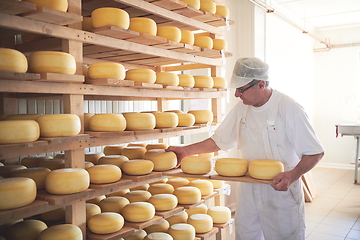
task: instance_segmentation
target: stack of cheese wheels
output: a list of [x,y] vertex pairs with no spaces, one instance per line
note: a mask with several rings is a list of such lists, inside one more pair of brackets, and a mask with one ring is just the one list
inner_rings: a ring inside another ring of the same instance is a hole
[[194,34],[193,32],[189,30],[181,29],[181,37],[180,42],[185,44],[194,45],[194,41],[195,39]]
[[214,82],[214,84],[213,88],[215,88],[226,89],[227,85],[226,79],[222,77],[212,77]]
[[54,137],[69,136],[73,136],[79,134],[81,130],[81,122],[79,117],[75,114],[48,114],[50,115],[45,115],[39,116],[36,120],[40,127],[40,135],[43,137]]
[[101,209],[97,204],[91,203],[86,203],[86,222],[93,216],[98,214],[101,213]]
[[39,220],[31,219],[27,219],[29,220],[24,220],[16,223],[12,225],[7,229],[6,234],[7,238],[10,239],[15,240],[28,239],[30,240],[37,239],[41,232],[47,228],[47,225],[43,222]]
[[84,130],[86,131],[90,130],[89,124],[91,117],[95,115],[94,113],[84,113]]
[[181,38],[181,31],[178,27],[170,26],[158,26],[157,29],[157,36],[162,37],[175,42],[180,42]]
[[195,117],[195,123],[198,124],[206,123],[210,122],[210,124],[213,120],[213,115],[212,111],[208,110],[191,110],[187,112],[190,113],[194,115]]
[[105,195],[101,195],[101,196],[96,197],[86,201],[88,203],[100,204],[98,203],[103,199],[107,197]]
[[190,216],[194,214],[207,214],[208,208],[205,204],[201,204],[201,205],[194,207],[195,208],[185,209],[185,210],[189,217]]
[[179,86],[186,87],[194,87],[195,83],[194,77],[192,75],[188,74],[178,74],[179,80]]
[[201,88],[213,88],[214,84],[214,81],[212,77],[204,75],[197,75],[199,76],[194,76],[194,78],[195,82],[194,87]]
[[135,160],[130,160],[123,163],[121,167],[122,171],[127,174],[130,175],[136,175],[134,176],[141,175],[145,175],[151,173],[154,167],[154,165],[152,161],[148,160],[143,160],[133,159]]
[[92,18],[90,17],[83,17],[82,26],[82,30],[87,31],[93,31],[94,29],[92,22]]
[[194,40],[194,45],[202,48],[212,49],[213,47],[213,41],[211,37],[207,36],[199,36],[195,35]]
[[148,200],[155,208],[158,211],[167,211],[173,209],[177,206],[178,202],[178,200],[176,196],[172,194],[156,194],[158,195],[151,196]]
[[181,168],[184,173],[193,174],[206,174],[212,171],[212,166],[211,159],[207,157],[190,156],[186,156],[188,157],[183,158],[181,162]]
[[133,222],[142,222],[147,221],[151,219],[155,216],[155,208],[151,203],[145,202],[135,202],[127,205],[123,208],[122,213],[122,214],[126,221]]
[[35,119],[43,114],[12,114],[14,115],[10,115],[6,116],[4,120],[37,120]]
[[40,190],[45,188],[45,180],[48,173],[52,171],[51,170],[47,168],[41,167],[36,167],[32,168],[22,169],[12,172],[11,177],[27,177],[32,179],[35,181],[37,189]]
[[144,159],[146,151],[146,149],[145,147],[137,146],[130,146],[123,148],[122,153],[122,155],[126,156],[127,158],[131,160],[132,159]]
[[129,161],[129,160],[126,156],[122,155],[107,155],[109,156],[104,156],[102,157],[98,160],[97,164],[111,164],[116,166],[121,167],[121,166],[125,161]]
[[246,174],[248,169],[248,164],[247,160],[238,158],[220,158],[216,160],[215,165],[215,170],[219,175],[231,177],[242,176]]
[[156,119],[154,115],[150,113],[123,113],[127,123],[126,128],[126,130],[134,131],[139,130],[151,130],[155,128],[156,124]]
[[210,181],[202,179],[198,179],[190,182],[188,186],[192,186],[197,188],[201,191],[201,195],[204,196],[206,196],[212,194],[214,190],[213,188],[213,184]]
[[120,230],[121,230],[124,225],[124,220],[123,216],[118,213],[114,212],[104,212],[91,217],[87,223],[89,230],[94,233],[99,234],[108,234],[116,232]]
[[212,206],[207,210],[207,214],[212,217],[213,221],[213,223],[221,224],[222,223],[226,223],[230,221],[231,219],[231,211],[228,207],[222,206]]
[[33,73],[52,73],[71,74],[75,74],[76,70],[76,63],[75,58],[71,55],[67,53],[55,51],[37,51],[39,52],[34,52],[30,55],[29,62],[29,71]]
[[32,120],[9,120],[7,121],[0,121],[0,144],[8,144],[15,143],[30,142],[38,140],[38,139],[40,135],[40,129],[39,125],[36,121]]
[[201,193],[199,189],[195,187],[190,186],[186,186],[184,187],[180,187],[175,189],[173,194],[178,198],[179,205],[180,204],[194,204],[200,201],[201,199]]
[[112,62],[100,62],[98,63],[94,63],[89,66],[88,72],[89,78],[94,79],[99,79],[104,78],[109,79],[124,80],[125,76],[125,69],[123,65],[118,63]]
[[284,171],[284,166],[282,162],[277,160],[263,159],[257,159],[250,162],[248,167],[249,175],[254,178],[260,179],[269,180],[273,179],[275,176]]
[[130,21],[129,30],[136,31],[136,32],[149,34],[155,36],[156,36],[157,32],[157,26],[155,21],[149,18],[143,17],[133,17],[135,18],[130,18]]
[[146,150],[157,149],[166,149],[168,148],[168,144],[164,143],[151,143],[146,145]]
[[3,178],[11,177],[11,174],[16,171],[19,170],[24,169],[28,169],[25,166],[21,165],[4,165],[6,166],[1,166],[0,169],[0,176],[5,177]]
[[185,211],[182,211],[166,219],[169,223],[170,227],[171,226],[175,224],[182,223],[187,223],[188,215]]
[[65,221],[65,207],[60,207],[60,208],[46,212],[41,214],[41,219],[46,222],[61,222]]
[[183,2],[187,3],[188,6],[194,8],[198,10],[200,9],[200,0],[180,0]]
[[167,232],[167,231],[170,226],[169,222],[165,219],[161,219],[160,222],[154,224],[150,226],[145,228],[144,230],[149,234],[156,232]]
[[89,153],[85,153],[85,161],[93,163],[94,165],[98,163],[99,159],[105,155],[101,152],[87,152]]
[[68,8],[68,0],[55,0],[51,1],[41,0],[24,0],[24,1],[36,4],[37,8],[46,7],[54,9],[61,11],[66,12]]
[[163,183],[158,183],[150,186],[148,190],[152,195],[161,194],[173,194],[174,190],[174,188],[171,184]]
[[148,83],[155,83],[156,79],[156,72],[150,69],[130,69],[126,71],[126,75],[125,79],[128,80],[135,81],[133,82]]
[[49,170],[54,170],[64,168],[65,166],[65,160],[63,159],[58,158],[56,159],[45,159],[39,162],[38,167],[43,167],[51,169]]
[[227,44],[226,40],[222,39],[213,39],[213,48],[211,49],[222,51],[220,50],[225,50],[223,51],[227,50]]
[[101,114],[96,114],[92,116],[89,122],[89,127],[91,131],[102,131],[106,132],[111,131],[124,131],[126,128],[126,120],[122,114],[108,113],[105,113]]
[[172,236],[164,232],[153,232],[155,233],[151,233],[147,235],[144,239],[145,240],[173,240]]
[[147,191],[150,186],[149,184],[142,184],[144,185],[140,185],[135,187],[130,188],[130,191],[140,190],[144,190]]
[[155,83],[170,86],[178,86],[179,84],[179,78],[177,74],[176,73],[166,72],[157,72],[156,75],[156,79]]
[[207,232],[211,230],[213,226],[213,221],[212,217],[206,214],[194,214],[188,217],[188,224],[192,225],[195,229],[195,232],[198,233],[203,233]]
[[102,184],[115,182],[121,179],[122,175],[121,169],[118,166],[110,164],[103,164],[101,165],[96,165],[88,169],[87,170],[88,173],[90,177],[90,182],[93,184]]
[[216,5],[214,1],[212,0],[200,0],[200,10],[208,12],[215,14],[216,10]]
[[170,112],[160,112],[158,113],[151,113],[155,116],[156,122],[156,128],[170,128],[177,127],[178,123],[178,118],[176,113]]
[[7,71],[14,72],[23,73],[27,72],[28,68],[28,62],[24,54],[16,50],[11,49],[7,48],[0,48],[0,71]]
[[27,205],[31,203],[35,200],[37,191],[36,184],[33,179],[21,177],[14,177],[12,178],[8,178],[0,179],[0,210],[5,210],[22,207]]
[[193,126],[195,122],[195,116],[193,114],[189,113],[177,113],[178,119],[178,126],[181,127],[186,127]]
[[172,236],[174,240],[195,239],[195,235],[196,235],[195,229],[192,225],[185,223],[179,223],[177,224],[171,225],[169,229],[168,228],[168,233]]
[[135,190],[133,191],[129,191],[131,192],[126,193],[124,197],[128,199],[130,203],[137,202],[147,202],[150,197],[151,197],[151,193],[145,190]]
[[94,28],[98,28],[108,26],[115,26],[120,28],[127,29],[129,28],[130,22],[129,14],[125,11],[121,9],[117,8],[106,7],[102,8],[99,8],[94,10],[91,15],[92,23],[92,24]]
[[111,155],[122,155],[122,150],[127,146],[123,145],[109,145],[104,147],[103,152],[106,156]]
[[81,240],[83,239],[83,235],[81,230],[78,226],[70,224],[62,224],[60,225],[56,225],[49,227],[42,232],[40,234],[38,239],[36,240]]
[[175,189],[179,187],[187,186],[190,182],[188,179],[182,178],[170,178],[169,180],[168,178],[167,184],[169,184],[173,186],[174,188]]
[[223,5],[216,5],[216,10],[215,14],[222,17],[227,18],[229,17],[229,11],[228,7],[227,7]]
[[112,212],[121,213],[122,209],[128,204],[130,203],[128,199],[124,197],[118,196],[113,196],[111,197],[107,197],[101,200],[98,204],[98,205],[101,209],[101,212]]
[[148,150],[145,154],[145,159],[150,160],[154,163],[154,169],[152,170],[159,171],[165,171],[174,168],[177,164],[177,158],[175,153],[173,152],[167,152],[166,153],[164,149],[151,149],[153,150]]
[[46,159],[52,159],[52,157],[50,156],[28,156],[30,157],[25,157],[21,159],[21,165],[26,166],[28,168],[37,167],[40,162]]
[[128,236],[123,238],[124,239],[118,239],[121,240],[143,240],[146,236],[147,235],[146,231],[141,229],[141,230],[136,231],[134,234]]
[[84,191],[89,187],[90,181],[89,173],[85,169],[75,168],[65,168],[63,169],[57,169],[50,172],[46,177],[45,183],[45,187],[46,191],[52,194],[70,194]]

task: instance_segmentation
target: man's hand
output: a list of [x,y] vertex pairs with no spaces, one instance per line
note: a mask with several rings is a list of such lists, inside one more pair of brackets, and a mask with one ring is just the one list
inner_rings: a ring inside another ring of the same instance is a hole
[[288,191],[292,183],[296,181],[298,178],[294,176],[293,172],[291,171],[287,171],[285,172],[279,173],[273,180],[271,185],[275,190],[280,191]]
[[180,166],[181,162],[182,159],[188,155],[184,148],[185,147],[179,147],[171,146],[164,150],[167,152],[170,152],[171,151],[175,153],[177,157],[177,165],[174,167],[177,168]]

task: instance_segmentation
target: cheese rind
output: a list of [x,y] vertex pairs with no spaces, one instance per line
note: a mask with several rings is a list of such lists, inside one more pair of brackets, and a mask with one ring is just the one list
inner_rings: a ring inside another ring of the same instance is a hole
[[146,33],[151,35],[156,36],[157,32],[157,26],[155,21],[149,18],[143,17],[132,17],[134,18],[130,18],[130,21],[129,30],[135,31],[141,33]]
[[213,184],[210,181],[202,179],[197,179],[199,180],[194,180],[190,182],[188,186],[193,186],[197,188],[201,191],[201,195],[204,196],[206,196],[212,194],[214,190],[213,188]]
[[90,178],[89,174],[85,169],[75,168],[66,168],[62,169],[57,169],[52,171],[46,176],[45,183],[45,187],[46,191],[52,194],[70,194],[85,191],[89,186],[90,182]]
[[179,78],[177,74],[176,73],[166,72],[157,72],[156,75],[156,79],[155,83],[170,86],[178,86],[179,84]]
[[224,89],[227,87],[227,82],[225,78],[219,77],[212,77],[214,82],[214,84],[213,88],[217,88]]
[[122,153],[122,155],[126,156],[127,158],[131,160],[132,159],[144,159],[146,151],[146,149],[145,147],[135,146],[129,146],[131,147],[127,147],[123,148]]
[[194,87],[195,83],[194,77],[192,75],[188,74],[178,74],[179,80],[179,86],[188,87]]
[[201,88],[213,88],[214,84],[214,81],[212,77],[204,75],[196,75],[198,76],[194,76],[195,83],[194,87]]
[[164,171],[169,170],[173,168],[177,165],[177,157],[175,153],[173,152],[165,152],[165,150],[161,149],[154,149],[152,150],[148,150],[145,154],[145,159],[150,160],[154,163],[154,171]]
[[194,207],[195,208],[185,209],[185,210],[189,217],[190,216],[194,214],[207,214],[208,208],[205,204],[201,204],[201,205]]
[[92,216],[87,223],[89,230],[94,233],[99,234],[108,234],[116,232],[120,230],[124,225],[124,220],[123,216],[118,213],[112,212],[105,212]]
[[157,183],[152,185],[151,185],[148,190],[152,195],[161,194],[173,194],[174,188],[171,184],[163,183]]
[[54,9],[61,11],[66,12],[68,8],[68,0],[54,0],[50,1],[46,0],[22,0],[24,1],[36,4],[36,5],[38,8],[42,7],[46,7]]
[[47,225],[43,222],[39,220],[31,219],[27,219],[29,220],[24,220],[13,225],[12,225],[7,229],[6,234],[7,238],[13,240],[25,240],[23,239],[32,240],[36,240],[42,231],[46,229]]
[[81,129],[81,122],[79,117],[75,114],[49,114],[47,115],[43,115],[38,117],[36,120],[40,127],[40,135],[43,137],[55,137],[70,136],[74,136],[80,133]]
[[78,226],[70,224],[63,224],[59,225],[56,225],[49,227],[42,232],[40,234],[38,240],[82,240],[83,238],[82,232],[80,228]]
[[156,79],[156,72],[151,69],[130,69],[126,71],[126,75],[125,79],[128,80],[135,81],[133,82],[150,83],[155,83]]
[[228,207],[222,206],[212,206],[207,210],[207,214],[212,217],[214,223],[219,223],[217,224],[226,223],[231,220],[231,211]]
[[222,39],[213,39],[213,47],[212,49],[221,51],[222,50],[227,50],[227,44],[226,40]]
[[192,225],[195,229],[195,232],[198,233],[203,233],[207,232],[211,230],[213,226],[213,222],[212,217],[206,214],[194,214],[188,217],[188,224]]
[[107,197],[101,200],[98,205],[101,209],[101,212],[112,212],[121,213],[122,209],[128,204],[131,202],[127,199],[127,198],[119,196],[114,196],[110,197]]
[[3,166],[0,166],[0,176],[6,178],[11,177],[11,174],[16,171],[19,170],[24,169],[28,169],[25,166],[21,165],[7,165]]
[[103,152],[106,155],[122,155],[122,149],[126,147],[125,145],[109,145],[104,147]]
[[127,192],[124,197],[128,199],[130,203],[137,202],[147,202],[151,196],[151,193],[145,190],[135,190],[133,191]]
[[153,171],[154,166],[153,162],[149,160],[142,160],[134,159],[124,162],[121,167],[121,168],[123,172],[129,175],[133,175],[137,176],[138,175],[143,175],[148,174]]
[[176,113],[170,112],[161,112],[159,113],[151,113],[155,116],[156,122],[156,128],[172,128],[177,127],[178,123],[178,118]]
[[189,110],[188,113],[190,113],[194,115],[195,117],[195,123],[197,124],[206,123],[210,122],[210,124],[213,120],[213,113],[209,110]]
[[215,14],[216,10],[216,5],[214,1],[212,0],[200,0],[200,10],[208,12]]
[[158,223],[157,223],[145,228],[144,230],[149,234],[156,232],[167,232],[167,231],[170,226],[169,222],[165,219],[163,219]]
[[210,158],[206,157],[190,156],[186,156],[188,157],[183,158],[181,162],[181,168],[184,173],[193,174],[206,174],[212,171],[212,163]]
[[172,236],[164,232],[153,232],[155,233],[151,233],[147,235],[144,239],[145,240],[173,240]]
[[85,161],[90,162],[92,162],[94,165],[98,163],[99,159],[105,155],[101,152],[87,152],[89,153],[85,153]]
[[164,143],[150,143],[152,144],[147,144],[146,146],[146,150],[157,149],[166,149],[168,148],[168,144]]
[[201,199],[201,192],[198,188],[190,186],[186,186],[184,187],[180,187],[175,189],[173,194],[178,198],[179,205],[180,204],[193,204],[199,202]]
[[114,131],[124,131],[126,128],[126,121],[125,117],[121,114],[109,113],[105,113],[101,114],[96,114],[90,118],[89,125],[90,130],[93,131],[105,132]]
[[26,166],[28,168],[34,167],[38,167],[38,164],[42,161],[46,159],[52,159],[52,157],[50,156],[28,156],[30,157],[25,157],[21,159],[21,165]]
[[100,213],[101,213],[101,209],[97,204],[91,203],[86,203],[86,222],[88,222],[88,221],[91,217]]
[[28,69],[28,62],[24,54],[19,51],[13,49],[5,48],[0,48],[0,71],[8,71],[12,72],[25,73]]
[[229,11],[228,7],[227,7],[223,5],[216,5],[216,10],[215,14],[225,18],[228,18],[229,16]]
[[213,41],[211,37],[205,36],[197,36],[195,35],[194,41],[194,45],[202,48],[212,49],[213,47]]
[[33,168],[21,169],[14,172],[12,172],[11,177],[27,177],[32,179],[35,181],[37,189],[40,190],[45,188],[45,180],[48,173],[52,171],[51,170],[47,168],[41,167],[35,167]]
[[155,216],[155,207],[151,204],[147,202],[135,202],[127,205],[122,209],[122,214],[124,217],[126,221],[133,222],[142,222],[147,221],[151,219]]
[[109,79],[124,80],[125,76],[125,69],[123,65],[118,63],[112,62],[100,62],[98,63],[94,63],[90,65],[88,70],[88,74],[91,79],[99,79],[104,78]]
[[215,165],[215,170],[219,175],[232,177],[241,176],[245,175],[248,169],[248,164],[247,160],[238,158],[220,158],[216,160]]
[[125,161],[129,161],[129,160],[126,156],[122,155],[111,155],[107,156],[104,156],[99,159],[97,163],[98,164],[100,165],[105,164],[111,164],[116,166],[121,167],[121,166]]
[[158,26],[157,29],[157,36],[166,38],[166,39],[177,42],[180,42],[181,38],[181,34],[182,34],[181,30],[177,27],[171,26]]
[[174,188],[175,189],[179,187],[187,186],[188,185],[190,181],[188,179],[182,178],[170,178],[169,180],[168,178],[167,184],[169,184],[173,186]]
[[168,231],[168,233],[172,236],[174,240],[195,239],[195,229],[192,225],[184,223],[180,223],[172,225],[171,225]]
[[178,202],[178,200],[176,196],[172,194],[156,194],[158,195],[151,196],[148,200],[148,202],[155,206],[156,211],[167,211],[173,209],[177,206]]
[[55,51],[40,51],[31,53],[29,60],[29,71],[33,73],[54,73],[69,74],[73,75],[76,71],[76,61],[74,57],[68,53]]
[[154,115],[150,113],[123,113],[127,123],[126,130],[134,131],[139,130],[151,130],[155,128],[156,124],[156,119]]
[[110,164],[102,164],[100,165],[96,165],[88,169],[87,170],[88,173],[90,177],[90,182],[94,184],[102,184],[115,182],[121,179],[122,175],[121,169],[118,166]]
[[179,121],[178,126],[181,127],[186,127],[193,126],[195,122],[195,116],[193,114],[189,113],[177,113],[178,119],[178,123]]
[[129,15],[126,11],[118,8],[104,7],[102,8],[98,8],[93,11],[91,15],[92,23],[92,24],[94,28],[98,28],[108,26],[114,26],[119,27],[124,29],[128,29],[130,24],[130,20]]
[[284,166],[282,162],[277,160],[263,159],[255,159],[257,160],[252,160],[249,164],[248,168],[249,174],[251,177],[259,179],[270,180],[272,179],[280,173],[284,171]]
[[183,43],[191,45],[195,45],[194,44],[195,37],[193,32],[189,30],[181,29],[181,37],[180,42]]
[[9,120],[7,121],[0,121],[0,144],[7,144],[18,143],[37,141],[40,135],[40,129],[39,125],[36,121],[32,120]]

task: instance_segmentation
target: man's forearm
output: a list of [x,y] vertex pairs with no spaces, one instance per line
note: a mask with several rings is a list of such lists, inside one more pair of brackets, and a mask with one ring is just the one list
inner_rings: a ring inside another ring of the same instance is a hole
[[309,171],[316,166],[323,156],[325,154],[322,152],[323,153],[312,155],[303,155],[303,156],[297,166],[292,170],[296,177],[296,179],[301,177],[304,174]]
[[209,138],[203,141],[185,146],[184,149],[187,153],[187,155],[192,155],[202,153],[207,153],[219,151],[220,149],[211,138]]

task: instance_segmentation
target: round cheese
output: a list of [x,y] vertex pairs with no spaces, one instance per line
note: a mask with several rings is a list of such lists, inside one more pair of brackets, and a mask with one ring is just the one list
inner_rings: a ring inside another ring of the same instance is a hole
[[126,237],[124,237],[124,240],[142,240],[146,237],[147,233],[146,234],[145,230],[141,230],[143,229],[136,231],[135,233]]
[[200,9],[200,0],[180,0],[183,2],[187,3],[188,6],[194,8],[198,10]]
[[51,51],[40,51],[31,53],[29,60],[29,71],[33,73],[52,73],[71,74],[75,74],[76,70],[76,62],[75,58],[71,55],[67,53],[63,52]]
[[190,182],[188,179],[182,178],[170,178],[169,180],[168,178],[167,184],[169,184],[173,186],[174,188],[175,189],[179,187],[187,186]]
[[87,31],[88,31],[92,32],[94,29],[92,22],[92,18],[90,17],[85,17],[83,16],[82,26],[82,30]]
[[210,158],[204,157],[192,156],[188,156],[184,158],[183,158],[181,162],[181,168],[184,173],[193,174],[206,174],[212,171],[212,163]]
[[28,167],[26,168],[38,167],[39,162],[40,162],[46,159],[52,159],[52,157],[50,156],[31,156],[29,157],[25,157],[21,159],[21,165]]
[[147,191],[143,190],[133,190],[135,191],[131,191],[127,193],[126,193],[124,197],[128,199],[130,203],[137,202],[147,202],[150,197],[151,197],[151,193]]
[[37,189],[40,190],[45,188],[45,180],[48,173],[52,171],[51,170],[47,168],[41,167],[36,167],[32,168],[22,169],[12,172],[11,177],[27,177],[32,179],[35,181]]
[[213,47],[213,41],[211,37],[205,36],[196,36],[195,34],[194,41],[194,45],[202,48],[212,49]]
[[215,165],[215,170],[219,175],[232,177],[233,176],[241,176],[245,175],[248,169],[248,164],[247,160],[238,158],[220,158],[216,160]]
[[143,17],[132,17],[134,18],[130,18],[130,23],[129,30],[136,31],[136,32],[149,34],[155,36],[156,36],[157,32],[157,25],[155,21],[149,18]]
[[86,222],[88,222],[88,221],[91,217],[100,213],[101,213],[101,209],[97,204],[91,203],[86,203]]
[[225,223],[229,222],[231,219],[231,211],[228,207],[222,206],[212,206],[207,210],[207,214],[212,217],[213,221],[213,223],[219,223],[217,224]]
[[109,132],[110,131],[124,131],[126,127],[126,121],[123,115],[122,114],[108,113],[105,113],[101,114],[96,114],[92,116],[89,122],[89,127],[91,131]]
[[151,196],[148,200],[155,208],[158,211],[167,211],[173,209],[177,206],[178,202],[177,198],[175,195],[171,194],[156,194],[158,195]]
[[126,156],[120,155],[111,155],[107,156],[104,156],[99,159],[97,163],[98,164],[102,165],[103,164],[111,164],[116,166],[121,167],[121,166],[125,161],[129,161],[129,160]]
[[157,72],[156,75],[156,79],[155,83],[158,84],[166,85],[171,86],[178,86],[179,84],[179,78],[177,74],[176,73],[166,72]]
[[203,11],[209,12],[215,14],[216,10],[216,5],[214,1],[212,0],[200,0],[200,10]]
[[122,213],[126,221],[133,222],[142,222],[147,221],[151,219],[155,216],[155,209],[153,205],[147,202],[135,202],[127,205],[123,208]]
[[203,153],[196,155],[200,157],[204,157],[213,158],[214,156],[214,152],[209,152],[211,153]]
[[201,192],[198,188],[190,186],[186,186],[184,187],[180,187],[175,189],[173,194],[178,198],[179,205],[180,204],[193,204],[199,202],[201,199]]
[[6,116],[4,120],[37,120],[35,119],[43,114],[12,114],[14,115],[10,115]]
[[170,112],[163,112],[159,113],[153,113],[154,117],[155,115],[156,123],[156,128],[172,128],[177,126],[178,124],[178,118],[176,113]]
[[28,63],[27,59],[24,54],[19,51],[7,48],[0,48],[0,71],[7,71],[14,72],[23,73],[27,72],[28,68]]
[[66,12],[68,8],[68,0],[54,0],[50,1],[46,0],[22,0],[28,2],[35,4],[36,4],[37,8],[46,7],[54,9],[61,11]]
[[177,113],[178,119],[178,126],[181,127],[186,127],[193,126],[195,122],[195,116],[193,114],[187,113]]
[[94,163],[92,164],[97,164],[99,159],[104,156],[104,154],[100,152],[87,152],[89,153],[85,153],[85,161],[90,162]]
[[134,146],[130,147],[125,147],[122,151],[122,155],[126,156],[129,159],[144,159],[144,157],[146,152],[146,148],[144,147],[137,146]]
[[101,196],[90,199],[85,202],[90,203],[99,204],[99,202],[103,199],[107,197],[105,195],[101,195]]
[[161,149],[151,149],[153,150],[148,150],[145,154],[145,159],[150,160],[153,162],[154,166],[154,171],[165,171],[174,168],[177,164],[177,157],[175,153],[173,152],[165,152],[165,150]]
[[65,207],[60,207],[60,208],[46,212],[42,213],[41,215],[41,219],[46,222],[53,222],[51,223],[64,222],[65,220]]
[[181,29],[181,37],[180,42],[185,44],[194,45],[194,41],[195,39],[194,34],[193,32],[189,30]]
[[90,129],[89,124],[91,117],[95,115],[94,113],[84,113],[84,129],[85,131],[89,131]]
[[152,161],[148,160],[144,160],[134,159],[135,160],[130,160],[123,163],[121,167],[122,171],[127,174],[130,175],[135,175],[135,176],[148,174],[151,173],[154,167],[154,165]]
[[168,179],[169,178],[164,178],[157,181],[151,182],[149,184],[150,186],[155,184],[162,183],[167,183]]
[[213,88],[226,89],[227,86],[227,82],[225,78],[219,77],[212,77],[214,82],[214,84]]
[[171,226],[175,224],[182,223],[187,223],[188,215],[185,211],[183,211],[181,212],[176,214],[166,219],[169,223],[170,227]]
[[54,159],[45,159],[39,162],[38,167],[44,167],[49,169],[52,170],[60,169],[65,167],[65,161],[64,159],[56,158]]
[[173,240],[172,236],[166,233],[162,232],[156,232],[149,234],[143,239],[146,240]]
[[89,66],[88,72],[89,78],[94,79],[99,79],[104,78],[109,79],[124,80],[125,78],[125,69],[123,65],[118,63],[112,62],[100,62],[98,63],[94,63]]
[[107,197],[101,200],[98,205],[101,209],[101,212],[112,212],[121,213],[122,209],[128,204],[130,203],[128,199],[124,197],[118,196],[114,196],[110,197]]
[[185,210],[189,217],[190,216],[194,214],[207,214],[208,208],[205,204],[201,204],[201,205],[194,207],[195,208],[185,209]]
[[130,143],[126,146],[128,147],[132,147],[135,146],[142,147],[146,148],[147,144],[148,143]]
[[92,216],[87,223],[89,230],[94,233],[99,234],[108,234],[116,232],[120,230],[124,225],[124,218],[119,213],[111,212],[104,212],[106,213],[102,213]]
[[213,188],[213,184],[209,181],[208,180],[198,179],[199,180],[194,180],[190,182],[188,186],[193,186],[197,188],[201,191],[201,195],[204,196],[206,196],[212,194],[214,190]]
[[168,110],[163,112],[167,112],[180,113],[185,113],[181,110],[177,109],[173,110]]
[[186,87],[194,87],[195,83],[194,77],[192,75],[188,74],[178,74],[179,80],[179,86]]
[[11,177],[11,174],[16,171],[19,170],[24,169],[28,169],[25,166],[21,165],[7,165],[3,166],[0,166],[0,176],[6,178]]
[[204,233],[210,231],[213,227],[213,222],[212,217],[206,214],[194,214],[188,217],[188,224],[192,225],[195,229],[195,232],[198,233]]
[[212,49],[221,51],[222,50],[227,50],[227,44],[226,40],[222,39],[212,39],[213,41],[213,47]]
[[90,182],[93,184],[102,184],[115,182],[121,179],[122,175],[122,173],[119,167],[115,165],[109,164],[104,164],[100,165],[96,165],[86,170],[89,174],[90,178]]
[[0,210],[5,210],[17,208],[25,206],[33,202],[35,199],[37,191],[35,182],[31,178],[15,177],[13,178],[8,178],[0,179]]
[[250,162],[248,167],[249,175],[254,178],[261,179],[270,180],[272,179],[280,173],[284,171],[284,167],[282,162],[277,160],[262,159],[258,159]]
[[120,28],[127,29],[129,28],[130,22],[129,14],[124,10],[117,8],[108,7],[104,7],[102,8],[98,8],[94,10],[91,14],[92,24],[94,28],[98,28],[108,26],[115,26]]
[[126,120],[127,125],[126,126],[126,130],[134,131],[139,130],[151,130],[155,128],[156,124],[156,120],[154,115],[150,113],[125,113],[123,114]]
[[18,143],[37,141],[40,135],[40,130],[39,125],[36,121],[32,120],[10,120],[8,121],[0,121],[0,144],[7,144]]
[[122,155],[122,149],[126,147],[125,145],[109,145],[104,147],[103,152],[106,155]]
[[74,136],[80,133],[81,129],[81,122],[79,117],[75,114],[48,114],[50,115],[45,115],[39,116],[36,120],[40,127],[40,135],[43,137],[53,137],[70,136]]
[[170,226],[168,221],[164,219],[160,219],[162,220],[158,223],[156,223],[150,226],[145,228],[144,230],[149,234],[156,232],[167,232],[167,231]]
[[52,194],[70,194],[84,191],[89,187],[90,181],[89,173],[85,169],[75,168],[65,168],[63,169],[57,169],[50,172],[46,177],[45,183],[45,187],[46,191]]
[[40,234],[38,240],[82,240],[83,238],[82,232],[80,228],[78,226],[70,224],[62,224],[60,225],[55,225],[50,227],[46,229],[42,232]]
[[212,77],[204,75],[197,75],[199,76],[194,76],[195,83],[194,87],[201,88],[213,88],[214,84],[214,81]]
[[146,150],[157,149],[166,149],[168,148],[168,144],[164,143],[150,143],[152,144],[147,144],[146,149]]
[[216,10],[215,14],[222,17],[227,18],[229,17],[229,11],[228,7],[227,7],[223,5],[216,5]]
[[163,183],[158,183],[150,186],[148,190],[152,195],[163,194],[173,194],[174,188],[171,184]]
[[106,195],[106,197],[119,196],[124,197],[126,193],[130,191],[129,189],[126,189],[112,193]]
[[140,185],[135,187],[130,188],[130,191],[140,190],[144,190],[147,191],[150,186],[149,184],[142,184],[144,185]]
[[91,162],[89,162],[85,161],[85,170],[89,169],[89,168],[94,166],[95,165]]
[[181,38],[181,31],[178,27],[170,26],[158,26],[157,29],[157,36],[162,37],[175,42],[180,42]]
[[206,123],[210,122],[210,124],[213,120],[213,113],[209,110],[191,110],[187,112],[190,113],[194,115],[195,117],[195,123],[198,124]]
[[125,79],[128,80],[135,81],[133,82],[150,83],[155,83],[156,79],[156,72],[150,69],[130,69],[126,71],[126,75]]
[[209,180],[207,181],[210,181],[213,185],[214,189],[219,189],[223,187],[224,185],[224,181],[220,180],[207,179]]
[[168,231],[168,232],[173,238],[173,240],[195,239],[195,229],[192,225],[184,223],[180,223],[172,225],[171,225]]
[[6,234],[7,238],[13,240],[25,240],[23,239],[30,240],[36,240],[42,231],[46,229],[47,225],[43,222],[39,220],[31,219],[27,220],[25,220],[17,223],[11,226],[7,229]]

